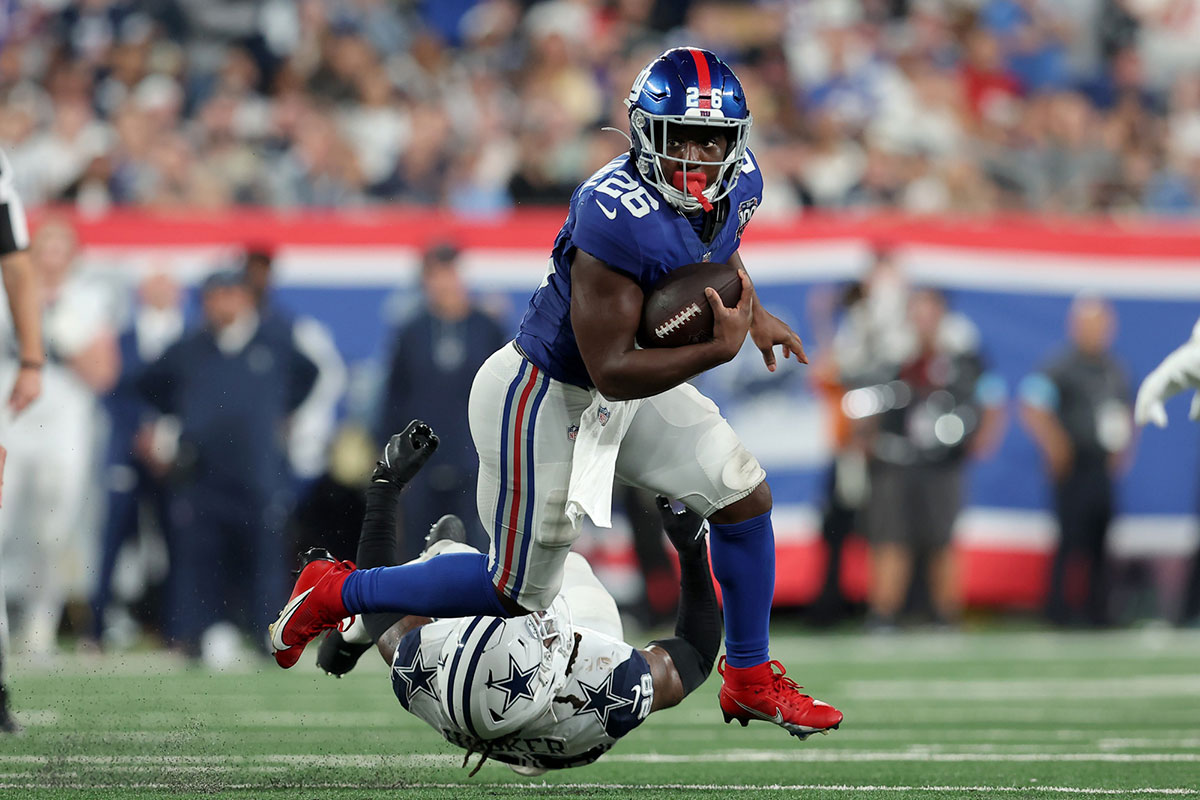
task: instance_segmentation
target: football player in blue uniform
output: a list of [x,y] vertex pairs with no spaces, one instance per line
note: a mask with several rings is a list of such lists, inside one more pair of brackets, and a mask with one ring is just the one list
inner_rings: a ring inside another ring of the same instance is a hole
[[[552,252],[548,274],[534,294],[516,340],[495,353],[477,372],[470,396],[469,421],[479,460],[478,511],[492,539],[489,555],[447,554],[416,564],[356,571],[320,560],[306,567],[271,633],[277,663],[293,666],[308,640],[353,613],[400,612],[436,617],[524,615],[549,608],[559,591],[582,509],[601,525],[607,522],[613,479],[677,500],[710,522],[713,571],[723,590],[726,638],[719,701],[726,721],[766,720],[800,736],[837,726],[843,717],[835,708],[804,695],[769,653],[769,621],[775,573],[770,491],[763,471],[713,404],[685,381],[736,356],[748,333],[771,371],[776,368],[775,346],[805,362],[800,338],[760,305],[737,252],[741,236],[761,199],[762,177],[747,144],[751,118],[743,88],[732,70],[710,51],[681,47],[661,54],[639,74],[627,99],[632,147],[578,187]],[[712,340],[675,348],[639,349],[635,342],[645,296],[662,277],[679,266],[706,260],[733,264],[741,270],[742,298],[728,309],[711,288],[706,291],[716,319]]]

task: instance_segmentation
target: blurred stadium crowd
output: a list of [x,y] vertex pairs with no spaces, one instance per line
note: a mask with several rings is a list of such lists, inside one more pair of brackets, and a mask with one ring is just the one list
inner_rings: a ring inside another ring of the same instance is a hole
[[802,208],[897,208],[913,212],[979,212],[1024,208],[1057,213],[1193,213],[1200,203],[1200,3],[1176,0],[773,0],[740,3],[679,0],[408,0],[82,0],[8,0],[0,34],[0,145],[9,152],[28,205],[70,201],[92,212],[116,205],[216,208],[245,203],[289,207],[403,202],[483,215],[519,204],[561,203],[577,183],[620,149],[619,136],[600,127],[627,128],[622,101],[638,69],[666,45],[693,44],[712,49],[733,64],[748,91],[755,120],[752,143],[768,177],[764,213],[788,214]]

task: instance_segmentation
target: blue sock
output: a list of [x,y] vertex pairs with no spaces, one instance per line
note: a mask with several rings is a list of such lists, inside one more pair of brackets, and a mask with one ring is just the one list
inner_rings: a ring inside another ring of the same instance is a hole
[[345,580],[342,590],[342,600],[349,614],[389,612],[434,617],[492,616],[509,617],[497,596],[487,568],[488,557],[484,554],[452,553],[437,556],[423,562],[353,571]]
[[726,658],[729,665],[736,668],[755,666],[769,660],[769,625],[775,578],[775,551],[770,511],[759,516],[738,523],[710,525],[710,551],[714,574],[721,586],[725,625]]

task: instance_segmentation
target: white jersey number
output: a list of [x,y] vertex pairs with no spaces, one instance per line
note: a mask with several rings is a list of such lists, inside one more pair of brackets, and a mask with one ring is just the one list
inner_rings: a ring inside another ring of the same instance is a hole
[[660,209],[658,201],[647,192],[646,188],[633,177],[621,170],[616,170],[597,187],[597,191],[610,197],[619,199],[622,205],[636,218],[643,218],[652,211]]
[[647,673],[641,676],[641,680],[639,685],[633,687],[634,695],[634,706],[638,719],[645,719],[650,712],[653,702],[653,679],[651,674]]

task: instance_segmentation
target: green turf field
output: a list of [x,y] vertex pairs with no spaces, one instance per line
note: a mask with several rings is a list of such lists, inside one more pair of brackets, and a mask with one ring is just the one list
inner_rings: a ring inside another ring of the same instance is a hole
[[715,704],[716,676],[678,709],[657,713],[597,764],[531,781],[517,777],[501,764],[489,763],[472,779],[461,766],[462,756],[394,702],[383,662],[374,658],[341,682],[318,674],[309,653],[296,669],[285,673],[266,660],[230,672],[212,672],[157,653],[65,658],[51,665],[15,662],[11,676],[15,705],[28,733],[22,738],[0,738],[0,796],[27,798],[133,797],[446,798],[672,797],[939,798],[1114,796],[1200,796],[1200,634],[1157,630],[1111,634],[1012,633],[878,637],[777,635],[773,649],[813,693],[839,706],[847,714],[841,730],[800,743],[768,724],[724,725]]

